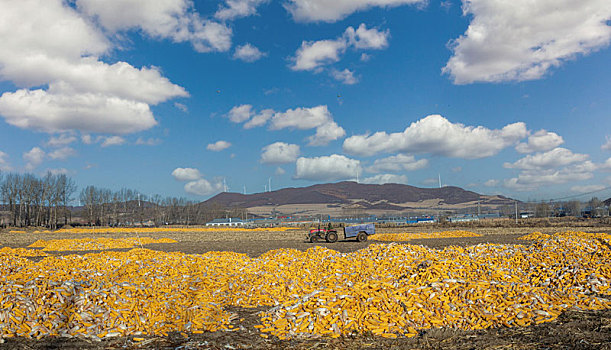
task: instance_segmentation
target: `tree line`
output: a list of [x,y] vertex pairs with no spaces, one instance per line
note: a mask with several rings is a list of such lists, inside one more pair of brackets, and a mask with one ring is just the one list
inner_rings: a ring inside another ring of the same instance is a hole
[[[53,229],[66,224],[81,224],[102,226],[165,225],[200,225],[220,217],[242,217],[247,213],[242,208],[226,208],[218,204],[203,205],[183,198],[165,197],[158,195],[148,196],[132,189],[111,190],[94,186],[87,186],[77,193],[77,187],[73,179],[64,174],[49,173],[41,177],[30,174],[9,173],[4,175],[0,173],[0,197],[2,201],[0,208],[0,223],[17,227],[42,226]],[[79,206],[70,205],[78,200]]]

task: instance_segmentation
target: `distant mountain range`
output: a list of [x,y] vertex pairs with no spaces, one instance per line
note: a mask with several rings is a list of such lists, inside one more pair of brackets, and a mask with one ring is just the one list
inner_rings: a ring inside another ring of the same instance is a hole
[[288,207],[296,209],[300,207],[311,207],[315,205],[331,208],[395,211],[400,211],[412,208],[451,207],[456,207],[479,204],[483,206],[496,206],[513,204],[514,200],[503,196],[491,196],[483,195],[457,187],[449,186],[438,188],[420,188],[408,185],[398,184],[386,184],[382,185],[362,184],[350,181],[322,184],[299,188],[285,188],[280,190],[253,194],[221,193],[202,203],[202,205],[208,205],[214,203],[230,207],[252,208],[259,207]]

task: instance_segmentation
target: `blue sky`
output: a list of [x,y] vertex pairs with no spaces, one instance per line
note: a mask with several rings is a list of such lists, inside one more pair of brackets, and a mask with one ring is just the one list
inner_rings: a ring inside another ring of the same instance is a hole
[[[161,0],[152,1],[100,0],[1,0],[0,5],[0,145],[0,170],[42,174],[48,171],[68,173],[81,187],[91,184],[112,189],[133,188],[145,193],[180,196],[203,200],[224,190],[223,180],[231,192],[262,192],[271,177],[272,189],[354,179],[369,183],[399,182],[421,187],[437,186],[439,174],[444,183],[488,194],[499,193],[525,200],[552,199],[611,187],[611,5],[607,0],[563,1],[514,1],[334,0],[235,0],[213,1]],[[611,192],[607,189],[594,194],[606,198]]]

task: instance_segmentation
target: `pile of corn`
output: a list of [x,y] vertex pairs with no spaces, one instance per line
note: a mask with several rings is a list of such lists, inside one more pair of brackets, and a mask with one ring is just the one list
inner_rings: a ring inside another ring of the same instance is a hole
[[295,229],[297,228],[282,227],[260,228],[251,228],[223,227],[188,227],[184,228],[164,227],[98,227],[96,228],[78,228],[60,229],[52,232],[56,233],[85,234],[102,233],[115,233],[126,234],[149,233],[178,233],[217,232],[221,231],[230,232],[257,232],[261,231],[272,232],[282,232]]
[[48,254],[42,251],[38,250],[29,249],[21,248],[16,248],[4,247],[0,249],[0,255],[11,255],[23,257],[41,257],[48,256]]
[[588,239],[600,239],[608,241],[611,241],[611,234],[603,233],[590,233],[574,231],[568,231],[564,232],[559,232],[552,235],[546,234],[539,232],[535,232],[522,236],[517,239],[524,240],[543,240],[548,239],[552,237],[562,237],[566,238],[573,237],[578,237]]
[[373,235],[369,238],[372,240],[379,241],[392,242],[396,242],[407,241],[417,239],[449,238],[474,237],[480,237],[481,235],[473,232],[460,230],[462,231],[454,231],[432,232],[410,233],[385,233]]
[[23,230],[10,230],[9,233],[14,234],[24,234],[27,232]]
[[482,244],[466,248],[454,247],[438,250],[413,245],[375,244],[356,252],[344,254],[321,247],[313,247],[304,252],[291,249],[274,250],[255,258],[233,252],[211,252],[199,255],[160,252],[144,249],[134,249],[127,252],[106,252],[84,255],[50,256],[36,262],[14,254],[0,254],[0,336],[42,337],[49,334],[97,339],[123,335],[164,335],[172,331],[199,333],[204,331],[231,330],[239,322],[236,316],[226,311],[227,306],[255,307],[269,306],[258,327],[265,338],[270,334],[282,338],[332,336],[371,332],[382,337],[412,336],[422,329],[441,327],[466,330],[502,326],[522,326],[554,320],[564,309],[601,309],[611,307],[611,301],[600,296],[610,294],[611,270],[611,250],[600,241],[581,234],[569,234],[538,241],[529,246]]
[[144,237],[139,238],[133,237],[135,238],[112,239],[114,238],[94,238],[74,239],[42,240],[38,240],[27,247],[32,248],[43,248],[42,251],[91,251],[98,250],[121,249],[132,248],[140,246],[141,247],[146,244],[163,243],[176,243],[177,241],[168,238],[152,239],[154,238]]

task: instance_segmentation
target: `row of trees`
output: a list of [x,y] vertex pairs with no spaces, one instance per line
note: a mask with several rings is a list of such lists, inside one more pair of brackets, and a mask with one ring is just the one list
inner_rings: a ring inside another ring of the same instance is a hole
[[14,226],[44,226],[56,228],[60,222],[67,223],[71,214],[68,208],[69,203],[76,190],[76,186],[73,180],[65,175],[48,173],[44,177],[39,178],[31,174],[20,174],[12,173],[5,176],[0,175],[0,193],[5,208],[10,214],[10,223]]
[[[74,181],[66,175],[48,173],[40,178],[30,174],[9,173],[4,176],[0,175],[1,212],[6,213],[5,223],[14,226],[45,226],[51,228],[57,228],[59,224],[67,224],[78,217],[81,223],[98,226],[103,225],[115,226],[149,224],[179,224],[183,225],[202,224],[219,217],[243,217],[247,214],[243,208],[227,209],[218,204],[204,205],[183,198],[165,197],[158,195],[147,196],[133,189],[122,189],[118,191],[92,186],[85,187],[78,193]],[[79,206],[74,206],[69,204],[79,200]]]

